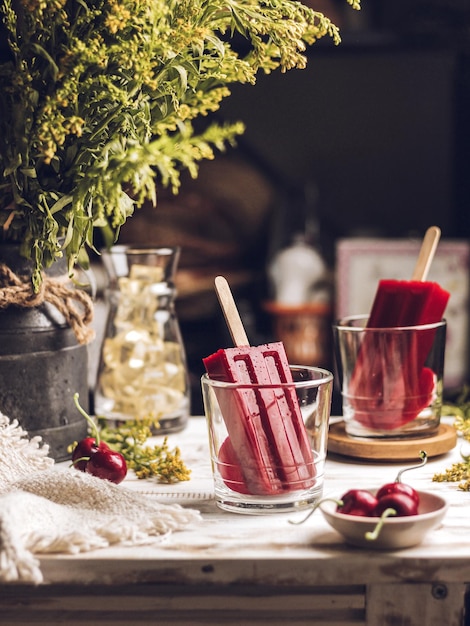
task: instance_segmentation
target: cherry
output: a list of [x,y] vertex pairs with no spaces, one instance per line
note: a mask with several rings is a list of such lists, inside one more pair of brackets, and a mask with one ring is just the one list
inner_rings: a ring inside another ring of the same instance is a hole
[[74,468],[80,471],[89,473],[100,478],[106,479],[116,484],[122,482],[127,474],[127,465],[124,456],[119,452],[113,450],[104,442],[100,441],[99,431],[95,423],[80,405],[78,399],[80,394],[76,393],[74,396],[74,401],[79,411],[85,418],[90,426],[94,436],[87,437],[77,443],[72,453],[72,463]]
[[228,436],[222,444],[219,450],[218,457],[218,466],[219,472],[224,482],[230,489],[239,493],[250,494],[250,492],[244,478],[243,473],[234,449],[230,438]]
[[427,454],[423,451],[420,452],[421,464],[411,467],[402,469],[398,474],[394,482],[385,484],[377,491],[376,496],[380,501],[385,495],[404,494],[412,498],[419,506],[419,494],[411,486],[401,482],[402,474],[407,471],[421,467],[427,462]]
[[[82,471],[86,471],[86,466],[90,456],[95,453],[98,449],[98,445],[94,437],[88,437],[78,442],[73,450],[71,458],[74,468]],[[101,445],[107,445],[102,443]]]
[[105,479],[117,484],[123,481],[127,474],[127,464],[122,454],[116,451],[111,450],[107,445],[106,448],[101,447],[91,455],[86,465],[86,472],[100,478]]
[[356,489],[352,489],[345,493],[341,498],[336,510],[340,513],[349,515],[362,516],[372,516],[373,512],[377,505],[377,498],[370,492],[366,490]]
[[418,514],[418,504],[415,499],[404,493],[395,493],[385,495],[379,499],[373,513],[374,516],[382,516],[384,512],[391,508],[394,512],[394,515],[399,516],[409,516]]
[[419,495],[415,489],[409,485],[399,482],[395,482],[384,485],[377,491],[376,495],[377,499],[381,499],[387,496],[391,495],[400,494],[405,495],[410,498],[418,504],[419,504]]

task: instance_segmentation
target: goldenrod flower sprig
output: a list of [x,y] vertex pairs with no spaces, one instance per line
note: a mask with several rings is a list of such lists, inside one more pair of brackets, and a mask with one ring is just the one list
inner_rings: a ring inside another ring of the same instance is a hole
[[133,420],[127,421],[116,427],[110,427],[104,419],[99,419],[98,423],[101,440],[106,442],[112,449],[121,453],[125,458],[128,468],[134,470],[136,476],[140,479],[152,478],[162,483],[173,483],[190,480],[191,471],[183,461],[179,447],[169,448],[168,436],[164,438],[161,444],[152,444],[147,441],[154,433],[153,426],[159,427],[150,420]]
[[[466,384],[459,394],[454,403],[448,403],[442,406],[442,414],[455,417],[453,425],[463,442],[470,443],[470,388]],[[462,447],[461,454],[462,460],[453,464],[443,472],[433,475],[433,481],[438,482],[459,482],[458,488],[463,491],[470,491],[470,455],[463,454]]]
[[[234,83],[256,83],[257,72],[285,71],[306,66],[305,48],[326,35],[339,44],[339,31],[326,16],[292,0],[0,0],[0,17],[7,36],[9,57],[0,61],[0,232],[6,240],[21,242],[23,254],[34,261],[33,284],[37,287],[41,279],[40,271],[65,252],[71,269],[77,260],[86,262],[86,250],[94,245],[94,228],[105,229],[115,241],[124,222],[146,199],[155,202],[158,183],[178,191],[181,169],[187,169],[196,177],[200,160],[214,158],[215,152],[231,145],[244,130],[242,122],[223,124],[209,122],[196,131],[193,122],[216,111]],[[359,8],[359,0],[346,0],[354,8]]]

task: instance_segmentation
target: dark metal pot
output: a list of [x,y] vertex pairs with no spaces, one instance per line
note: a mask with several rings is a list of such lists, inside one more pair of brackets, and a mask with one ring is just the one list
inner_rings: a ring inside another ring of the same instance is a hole
[[[81,405],[88,411],[88,360],[87,347],[78,343],[72,330],[54,306],[46,303],[30,309],[13,306],[0,310],[0,411],[12,420],[16,419],[31,437],[40,435],[50,449],[50,456],[59,461],[69,458],[67,448],[73,441],[82,439],[87,433],[86,421],[78,412],[73,400],[74,393],[79,392]],[[31,264],[19,255],[17,246],[0,244],[0,263],[4,263],[17,274],[30,274]],[[66,260],[56,263],[47,273],[51,276],[66,274]]]

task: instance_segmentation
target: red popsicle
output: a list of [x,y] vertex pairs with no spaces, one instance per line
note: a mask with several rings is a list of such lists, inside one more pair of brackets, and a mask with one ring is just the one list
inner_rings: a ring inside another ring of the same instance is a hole
[[[355,411],[355,419],[368,428],[389,430],[397,428],[414,419],[431,402],[435,387],[435,373],[424,365],[433,343],[435,329],[421,333],[419,339],[409,345],[404,343],[405,333],[388,334],[372,331],[364,336],[356,367],[349,385],[349,392]],[[425,280],[440,236],[440,230],[433,226],[426,233],[415,270],[411,280],[380,280],[366,328],[374,329],[407,327],[441,322],[450,294],[436,283]]]
[[[315,470],[312,453],[294,388],[285,389],[275,385],[293,382],[283,344],[279,342],[253,347],[249,345],[225,279],[219,276],[216,280],[217,292],[234,341],[237,347],[219,350],[203,360],[209,377],[218,381],[247,383],[247,388],[217,388],[217,398],[231,444],[224,444],[224,449],[229,450],[232,461],[234,455],[245,482],[239,487],[254,495],[274,495],[293,490],[309,488],[314,482]],[[261,388],[252,388],[252,383],[273,386]],[[222,470],[220,475],[227,477],[227,470]]]

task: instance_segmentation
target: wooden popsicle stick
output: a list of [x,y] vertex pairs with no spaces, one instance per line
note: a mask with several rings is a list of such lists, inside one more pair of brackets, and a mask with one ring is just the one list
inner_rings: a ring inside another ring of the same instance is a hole
[[217,276],[215,279],[215,288],[224,316],[235,347],[250,346],[249,342],[241,319],[236,305],[229,285],[224,276]]
[[426,231],[416,264],[411,279],[415,281],[425,281],[433,259],[440,238],[441,232],[440,228],[436,226],[432,226]]

